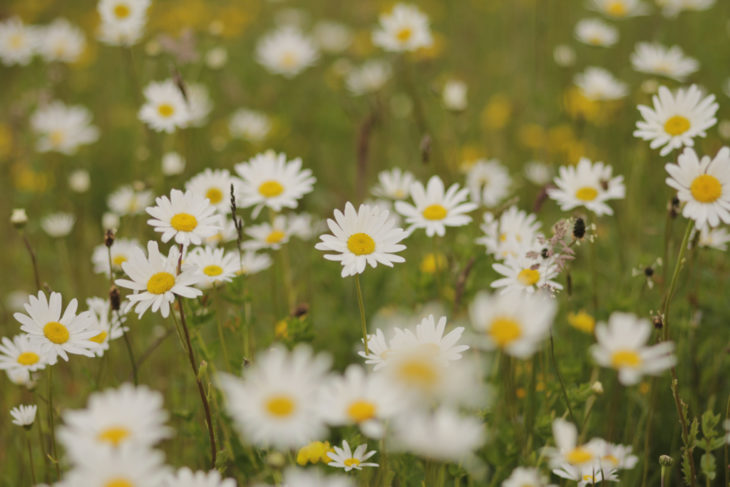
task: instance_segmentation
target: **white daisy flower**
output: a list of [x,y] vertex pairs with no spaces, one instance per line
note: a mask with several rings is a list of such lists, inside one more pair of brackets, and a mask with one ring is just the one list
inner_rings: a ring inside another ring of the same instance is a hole
[[70,173],[68,177],[68,185],[71,190],[77,193],[81,194],[87,192],[90,187],[91,181],[89,172],[83,169],[77,169]]
[[255,59],[270,72],[275,74],[279,74],[287,78],[292,78],[315,63],[320,55],[312,39],[300,32],[297,28],[290,26],[285,26],[267,34],[257,42]]
[[98,28],[97,39],[105,44],[115,46],[123,46],[128,47],[137,43],[143,36],[146,19],[137,19],[136,21],[124,23],[101,22]]
[[68,455],[74,463],[83,463],[85,454],[90,450],[110,446],[116,449],[131,446],[142,451],[148,450],[163,439],[169,437],[173,431],[164,424],[168,419],[168,414],[163,407],[163,398],[161,394],[144,386],[136,386],[126,383],[117,388],[93,393],[88,398],[86,409],[64,411],[63,416],[64,425],[58,428],[58,440],[63,444]]
[[649,320],[641,319],[630,313],[614,312],[609,318],[608,324],[604,323],[597,323],[595,331],[597,342],[591,349],[592,356],[599,365],[616,369],[619,375],[619,381],[624,385],[633,385],[639,382],[643,375],[659,375],[676,363],[676,358],[673,354],[674,346],[673,342],[664,342],[651,346],[647,346],[653,328]]
[[367,444],[361,444],[353,452],[346,440],[343,440],[342,447],[334,446],[334,451],[327,454],[332,461],[328,463],[330,467],[343,468],[346,473],[353,469],[360,470],[364,467],[379,467],[377,463],[368,462],[366,461],[376,454],[376,451],[367,451]]
[[317,22],[313,29],[312,33],[316,42],[320,49],[326,52],[335,53],[343,52],[349,47],[352,42],[353,36],[351,29],[346,25],[334,21],[325,20]]
[[98,333],[88,340],[100,344],[96,351],[96,356],[101,357],[105,351],[109,349],[109,342],[121,337],[128,331],[128,327],[122,326],[126,320],[123,311],[112,312],[110,303],[108,299],[96,297],[86,299],[86,302],[93,319],[90,327]]
[[205,85],[198,83],[191,83],[186,86],[187,94],[188,121],[187,126],[200,127],[205,125],[208,117],[213,108],[213,104],[208,90]]
[[428,237],[435,235],[444,236],[446,226],[462,226],[467,224],[471,221],[471,217],[465,214],[477,208],[476,204],[467,201],[469,190],[465,188],[460,190],[459,184],[453,183],[446,191],[443,182],[438,176],[432,176],[429,180],[426,187],[419,181],[414,182],[410,189],[410,194],[414,204],[410,204],[403,201],[396,201],[395,206],[396,210],[406,218],[406,222],[410,224],[409,231],[419,228],[424,228]]
[[592,162],[586,158],[581,158],[577,166],[560,166],[559,171],[559,176],[554,179],[556,187],[547,189],[548,196],[559,204],[562,211],[569,211],[577,207],[582,206],[598,215],[613,215],[613,209],[606,202],[612,199],[624,199],[626,190],[621,175],[613,177],[612,172],[612,167],[601,162]]
[[362,204],[357,211],[352,204],[347,202],[344,213],[338,210],[334,210],[334,219],[328,219],[327,223],[332,234],[320,235],[320,242],[315,245],[316,250],[336,252],[324,255],[325,259],[342,262],[342,277],[363,273],[367,265],[375,268],[379,263],[393,268],[393,264],[405,262],[404,258],[395,254],[404,250],[406,246],[399,243],[408,235],[403,229],[396,227],[388,211],[383,211],[378,208]]
[[37,409],[37,405],[21,405],[11,409],[10,414],[12,418],[12,423],[19,426],[24,427],[30,427],[34,422],[36,417]]
[[197,247],[185,257],[185,264],[197,267],[200,278],[196,285],[201,289],[208,289],[226,282],[230,282],[237,274],[239,270],[239,256],[232,252],[226,252],[224,248]]
[[501,213],[498,220],[491,212],[484,213],[483,222],[479,227],[485,235],[476,240],[477,244],[485,245],[487,253],[492,255],[498,260],[503,260],[508,257],[515,257],[526,254],[534,244],[539,233],[541,224],[537,219],[536,215],[520,210],[514,205]]
[[516,257],[507,257],[504,263],[494,263],[491,267],[503,277],[492,282],[490,286],[494,288],[502,288],[501,293],[519,292],[531,294],[540,289],[545,289],[551,292],[563,289],[562,285],[552,280],[558,275],[559,269],[552,259],[533,259],[524,255]]
[[174,189],[170,192],[170,197],[164,196],[155,199],[156,206],[146,208],[146,212],[153,218],[147,220],[148,224],[152,226],[156,232],[162,233],[160,240],[165,243],[173,239],[176,243],[187,246],[191,244],[200,245],[203,239],[213,235],[222,227],[220,215],[216,214],[216,209],[206,196],[188,191],[184,192]]
[[63,18],[59,18],[41,29],[38,34],[38,49],[41,56],[48,62],[58,61],[68,63],[72,63],[78,60],[86,47],[85,37],[83,31]]
[[201,277],[197,271],[183,269],[179,275],[176,271],[180,255],[178,247],[172,246],[167,256],[160,253],[157,242],[149,241],[147,245],[148,256],[140,249],[133,249],[128,261],[122,263],[123,270],[130,279],[117,279],[115,282],[118,286],[134,290],[134,294],[127,296],[140,317],[151,307],[152,312],[160,311],[162,316],[166,318],[169,314],[171,305],[177,295],[187,298],[192,298],[202,295],[202,291],[193,287]]
[[138,118],[154,130],[160,132],[173,133],[176,129],[186,127],[190,122],[190,110],[187,103],[180,90],[173,80],[167,80],[160,82],[151,82],[144,89],[145,102],[139,111]]
[[10,382],[14,384],[19,386],[23,386],[31,390],[37,385],[37,381],[35,376],[29,373],[25,370],[16,368],[12,368],[5,371]]
[[22,21],[19,17],[15,16],[4,20],[0,23],[0,60],[5,66],[20,65],[28,65],[36,51],[38,43],[38,35],[35,27],[24,25]]
[[83,453],[76,458],[77,464],[64,476],[63,486],[106,487],[159,487],[169,473],[168,467],[164,466],[164,457],[162,453],[146,448],[139,448],[135,445],[129,444],[116,448],[108,447],[101,447],[85,448]]
[[609,47],[614,45],[618,40],[618,30],[615,28],[599,19],[593,18],[579,20],[575,27],[575,35],[576,39],[585,44],[601,47]]
[[701,11],[706,10],[712,7],[716,4],[716,0],[661,0],[662,14],[668,17],[674,17],[683,11]]
[[[126,239],[120,238],[115,239],[111,247],[111,267],[113,272],[117,273],[122,271],[122,264],[129,259],[133,249],[143,249],[136,239]],[[109,249],[103,244],[94,247],[91,259],[95,273],[103,274],[110,278]]]
[[436,355],[447,361],[456,361],[462,359],[462,353],[469,349],[469,345],[459,344],[465,327],[456,327],[445,334],[447,319],[444,315],[436,322],[434,315],[426,315],[415,328],[415,333],[410,329],[401,329],[397,327],[393,329],[394,334],[389,343],[390,350],[419,347],[428,350],[430,354]]
[[634,51],[631,56],[632,66],[636,71],[653,75],[665,76],[676,80],[681,81],[699,69],[699,63],[696,59],[685,56],[682,50],[679,46],[666,47],[658,43],[641,42],[637,44]]
[[617,19],[645,15],[649,12],[648,6],[642,2],[644,0],[590,0],[590,8],[612,18]]
[[308,241],[314,239],[318,234],[326,229],[326,225],[324,221],[307,213],[289,214],[288,216],[290,231],[291,235],[302,240]]
[[452,79],[445,82],[442,92],[442,101],[446,109],[458,112],[466,109],[468,105],[467,98],[467,93],[468,89],[467,84],[460,80]]
[[133,185],[126,185],[119,188],[110,194],[107,199],[107,204],[111,211],[120,216],[133,215],[143,213],[146,207],[150,206],[154,198],[152,190],[146,190],[137,188]]
[[533,295],[518,293],[510,293],[502,295],[490,295],[482,291],[474,299],[469,309],[469,313],[472,325],[481,334],[476,340],[479,345],[488,350],[499,349],[510,355],[521,359],[525,359],[531,356],[548,336],[557,310],[557,306],[554,300],[539,294]]
[[683,216],[694,220],[696,227],[703,228],[707,226],[714,227],[718,226],[721,222],[730,223],[730,148],[722,147],[713,160],[708,156],[704,156],[700,159],[692,148],[686,148],[680,155],[676,164],[666,164],[665,168],[670,176],[666,178],[666,183],[671,187],[677,190],[677,196],[684,205],[682,212]]
[[594,451],[598,452],[598,462],[601,468],[607,467],[613,469],[631,469],[635,467],[639,459],[637,456],[632,454],[633,447],[629,445],[628,446],[611,443],[599,438],[594,438],[588,442],[588,448]]
[[261,447],[272,446],[279,449],[303,446],[313,438],[323,437],[326,431],[319,412],[318,394],[329,370],[330,360],[325,354],[314,355],[307,345],[300,345],[290,352],[281,346],[276,346],[258,355],[253,365],[245,369],[243,379],[227,374],[218,374],[219,385],[227,397],[226,407],[245,441]]
[[43,347],[42,342],[38,340],[34,340],[30,335],[25,334],[15,335],[12,339],[3,336],[0,346],[0,370],[4,370],[26,376],[29,381],[31,373],[45,368],[48,363],[54,359],[54,353]]
[[381,329],[376,329],[375,333],[367,335],[369,354],[364,351],[359,351],[358,355],[365,359],[365,363],[369,365],[373,365],[373,370],[377,370],[382,369],[385,365],[385,361],[390,352],[390,347],[384,333]]
[[640,104],[638,108],[644,120],[637,122],[633,135],[638,138],[651,141],[650,148],[655,149],[662,147],[660,155],[665,156],[673,150],[686,146],[690,147],[694,146],[694,137],[706,137],[706,130],[717,123],[715,116],[719,106],[715,101],[715,95],[709,95],[703,98],[702,93],[695,84],[686,89],[681,88],[673,95],[667,87],[660,86],[657,95],[652,96],[653,108]]
[[235,479],[223,479],[220,473],[216,470],[212,470],[208,472],[200,471],[194,472],[186,467],[182,467],[174,474],[169,475],[161,485],[161,487],[237,487]]
[[46,215],[41,221],[41,227],[48,235],[54,238],[61,238],[69,235],[75,223],[76,218],[73,214],[61,212]]
[[523,467],[517,467],[512,472],[509,477],[502,482],[501,487],[555,487],[551,485],[548,485],[548,479],[540,473],[540,472],[537,468]]
[[234,168],[242,180],[240,188],[241,196],[240,206],[245,207],[254,206],[253,217],[256,218],[263,207],[268,207],[277,212],[284,208],[297,208],[298,200],[311,191],[315,180],[310,169],[301,169],[302,160],[298,158],[288,161],[286,154],[269,151],[258,154],[246,162],[237,164]]
[[238,237],[238,233],[235,225],[232,219],[226,218],[222,223],[222,225],[215,234],[205,238],[203,242],[205,246],[210,246],[215,247],[229,242],[236,241]]
[[161,167],[162,173],[166,176],[175,176],[180,174],[184,171],[185,167],[185,160],[179,153],[175,152],[166,152],[162,157],[161,163]]
[[147,10],[150,4],[150,0],[100,0],[96,6],[102,21],[100,26],[99,39],[103,42],[112,45],[130,46],[138,42],[142,35],[147,18]]
[[351,68],[347,73],[345,83],[348,89],[353,95],[357,96],[374,93],[380,90],[390,79],[392,75],[392,69],[390,64],[386,61],[378,59],[373,59],[365,62],[359,66]]
[[393,7],[391,11],[380,15],[378,28],[372,33],[372,43],[387,51],[395,52],[414,51],[418,49],[430,47],[433,43],[429,25],[429,18],[414,5],[399,3]]
[[35,148],[40,152],[59,152],[66,155],[74,155],[80,146],[90,144],[96,141],[99,136],[99,130],[92,123],[92,116],[88,109],[82,106],[68,106],[59,101],[54,101],[37,109],[33,114],[30,120],[32,129],[39,136]]
[[[722,251],[726,251],[728,242],[730,242],[730,234],[726,228],[720,228],[722,227],[714,228],[704,227],[699,230],[699,235],[697,245],[699,247],[711,248]],[[688,245],[690,245],[694,237],[692,237]]]
[[576,85],[584,96],[590,100],[601,101],[616,100],[627,96],[628,92],[628,86],[616,78],[608,71],[599,67],[589,67],[584,71],[576,75],[574,81]]
[[540,186],[547,184],[552,179],[553,171],[551,167],[545,163],[540,161],[531,161],[526,163],[523,169],[523,172],[528,181],[535,185]]
[[576,426],[562,418],[554,419],[552,424],[553,438],[555,442],[555,447],[547,447],[543,449],[544,454],[548,456],[552,468],[559,468],[567,464],[569,467],[592,467],[600,456],[600,452],[597,447],[597,443],[578,444],[578,435]]
[[283,245],[287,244],[292,236],[292,232],[289,220],[286,215],[277,215],[271,223],[263,223],[246,227],[245,232],[253,239],[243,242],[243,249],[255,251],[263,249],[278,250]]
[[237,201],[238,200],[237,189],[238,183],[238,179],[231,175],[229,171],[225,169],[220,169],[214,170],[207,167],[203,172],[199,173],[188,181],[185,186],[186,191],[207,198],[210,203],[219,213],[226,214],[230,213],[231,209],[230,199],[231,191],[231,186],[233,186]]
[[596,465],[589,465],[581,467],[577,467],[569,464],[563,464],[551,471],[556,475],[563,478],[577,482],[577,487],[592,487],[604,481],[610,481],[615,482],[619,480],[615,469],[603,468]]
[[466,185],[469,189],[470,197],[473,202],[488,207],[494,207],[508,195],[511,179],[507,170],[498,160],[494,159],[486,160],[480,159],[471,166],[466,177]]
[[246,109],[239,109],[231,115],[228,126],[230,134],[234,137],[239,137],[251,143],[260,143],[269,135],[272,129],[272,122],[270,117],[262,112]]
[[415,178],[412,173],[408,171],[404,171],[399,168],[394,168],[390,170],[382,171],[378,174],[378,184],[372,188],[372,194],[378,197],[387,198],[394,200],[403,200],[408,197],[411,185],[415,182]]
[[272,260],[270,256],[266,254],[259,254],[254,251],[247,251],[243,253],[242,258],[240,273],[244,275],[250,275],[255,274],[269,268],[272,264]]

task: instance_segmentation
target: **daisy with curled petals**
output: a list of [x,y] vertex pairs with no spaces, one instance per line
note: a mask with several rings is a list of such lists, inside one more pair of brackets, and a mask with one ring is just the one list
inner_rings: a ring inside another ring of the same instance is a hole
[[650,338],[653,328],[649,320],[641,319],[631,313],[613,312],[609,318],[608,323],[599,323],[596,327],[595,331],[597,342],[591,349],[591,353],[599,365],[616,369],[619,375],[619,381],[624,385],[635,385],[644,374],[659,375],[676,363],[676,358],[673,354],[674,343],[665,341],[652,346],[646,346]]
[[193,298],[202,295],[202,291],[193,287],[199,280],[200,276],[196,270],[184,269],[178,275],[177,270],[180,253],[178,247],[172,246],[167,256],[160,253],[157,242],[149,241],[147,246],[148,256],[140,249],[134,249],[129,260],[122,264],[123,270],[130,279],[118,279],[114,282],[121,287],[130,289],[135,292],[127,297],[140,318],[150,307],[153,313],[159,311],[163,317],[168,317],[170,310],[170,305],[177,295],[187,298]]
[[62,306],[62,297],[60,293],[52,292],[49,300],[43,291],[39,291],[37,297],[32,295],[28,297],[29,302],[24,305],[27,315],[22,313],[15,313],[14,318],[22,324],[21,330],[30,335],[31,339],[40,343],[42,352],[47,355],[48,365],[54,365],[59,357],[68,362],[68,354],[76,354],[93,357],[98,344],[89,339],[99,332],[90,327],[92,318],[88,312],[76,314],[78,303],[76,299],[71,299],[64,312]]
[[254,219],[264,206],[268,207],[277,212],[284,208],[296,208],[301,197],[312,191],[313,184],[316,180],[309,169],[301,169],[302,160],[298,158],[288,161],[286,154],[269,151],[258,154],[246,162],[237,164],[234,168],[242,180],[240,188],[241,196],[241,207],[254,207],[253,215]]
[[647,14],[649,11],[647,5],[643,3],[643,0],[591,0],[590,8],[599,12],[611,18],[618,19],[643,15]]
[[19,426],[24,427],[30,427],[34,422],[36,417],[37,411],[37,405],[21,405],[11,409],[10,412],[11,417],[13,418],[12,423]]
[[516,257],[509,257],[502,263],[496,263],[492,265],[494,270],[503,276],[489,284],[494,288],[502,288],[501,293],[519,292],[531,294],[540,289],[545,289],[551,292],[563,289],[562,285],[552,280],[558,275],[559,270],[553,259],[534,259],[524,255]]
[[147,85],[144,90],[145,103],[140,109],[138,115],[139,119],[144,122],[153,130],[160,132],[173,133],[176,129],[186,127],[190,120],[190,112],[186,100],[174,80],[166,80],[161,82],[153,82]]
[[[112,311],[109,299],[96,297],[86,299],[87,306],[92,316],[91,328],[96,330],[97,334],[90,338],[91,341],[100,344],[96,351],[96,356],[101,357],[109,347],[109,342],[121,337],[128,331],[128,327],[123,326],[127,316],[122,315],[127,311]],[[124,306],[122,309],[127,310]]]
[[622,176],[612,177],[612,167],[601,162],[592,163],[589,159],[581,158],[577,166],[562,166],[559,170],[559,175],[554,181],[556,187],[547,189],[548,196],[559,204],[562,211],[568,211],[580,206],[584,207],[598,215],[613,215],[613,209],[605,203],[610,199],[623,199],[625,195],[625,188]]
[[643,105],[637,107],[644,119],[637,122],[633,135],[638,138],[651,141],[650,146],[653,150],[662,147],[660,155],[665,156],[673,150],[686,146],[690,147],[694,146],[694,137],[706,137],[706,130],[717,123],[715,116],[719,106],[715,101],[715,96],[711,94],[705,97],[695,84],[686,89],[681,88],[674,94],[664,86],[660,86],[657,94],[652,97],[653,108]]
[[536,216],[512,206],[500,214],[498,219],[490,212],[485,213],[480,228],[484,234],[481,238],[477,239],[477,243],[485,246],[487,253],[491,254],[498,260],[503,260],[508,257],[515,257],[525,254],[534,243],[541,225]]
[[228,214],[231,210],[231,187],[233,184],[234,194],[238,200],[237,191],[238,182],[237,178],[233,177],[228,170],[222,169],[215,170],[208,168],[192,178],[186,183],[185,188],[187,192],[204,196],[217,211],[223,214]]
[[482,333],[478,340],[479,345],[488,350],[499,349],[512,356],[522,359],[530,357],[549,333],[557,308],[554,300],[539,294],[530,295],[519,293],[510,293],[502,295],[492,295],[482,292],[477,295],[469,309],[469,313],[472,325],[477,331]]
[[114,272],[122,272],[121,264],[129,259],[130,254],[133,249],[141,249],[139,242],[134,239],[122,239],[115,239],[110,249],[106,245],[102,244],[94,248],[91,259],[95,273],[104,274],[108,277],[110,276],[110,265],[109,250],[111,250],[111,270]]
[[162,233],[161,242],[167,242],[174,238],[176,243],[186,246],[191,244],[200,245],[204,239],[217,233],[222,228],[222,221],[216,210],[205,196],[173,189],[169,198],[165,195],[155,199],[156,206],[146,208],[146,212],[153,217],[146,222],[153,227],[156,232]]
[[[697,242],[697,246],[700,247],[711,248],[722,251],[726,251],[728,242],[730,242],[730,234],[726,228],[714,228],[704,227],[699,230],[699,236]],[[690,246],[695,237],[693,235],[690,239]]]
[[699,63],[696,59],[685,56],[682,50],[679,46],[666,47],[660,44],[656,43],[641,42],[636,45],[635,50],[631,56],[631,60],[634,70],[644,73],[655,75],[665,76],[676,80],[681,81],[699,69]]
[[592,487],[604,481],[617,482],[619,479],[617,475],[616,469],[604,467],[597,463],[588,465],[581,467],[577,467],[566,463],[552,470],[552,473],[559,477],[577,482],[576,487]]
[[323,437],[326,432],[320,413],[317,398],[330,368],[330,358],[323,354],[315,355],[307,345],[300,345],[288,352],[283,346],[276,346],[258,355],[255,364],[245,369],[243,378],[223,373],[218,374],[218,383],[226,397],[226,407],[245,441],[258,446],[285,449],[302,446],[315,438]]
[[544,449],[544,453],[549,457],[551,468],[558,468],[566,464],[573,467],[579,467],[591,466],[599,457],[599,451],[594,448],[595,444],[578,444],[578,435],[576,426],[561,418],[559,418],[553,421],[552,428],[555,447],[548,447]]
[[341,262],[342,266],[341,276],[345,277],[362,273],[368,264],[374,268],[380,263],[392,268],[394,263],[402,263],[406,259],[395,254],[405,249],[405,245],[399,244],[408,234],[402,229],[396,227],[388,211],[364,204],[356,211],[353,205],[347,202],[344,213],[338,210],[334,210],[334,219],[328,219],[327,223],[333,234],[320,235],[320,242],[315,245],[316,250],[335,252],[323,255],[327,259]]
[[265,35],[256,45],[256,60],[270,72],[281,75],[287,78],[292,78],[316,62],[319,56],[319,52],[311,38],[301,33],[298,29],[291,26],[284,26],[275,31]]
[[236,487],[236,481],[232,479],[223,479],[217,470],[212,470],[208,472],[200,471],[194,472],[186,467],[182,467],[174,474],[169,475],[160,486],[163,487]]
[[185,265],[197,267],[200,279],[195,285],[202,289],[208,289],[226,282],[229,282],[236,276],[239,269],[239,256],[232,252],[226,252],[224,248],[200,247],[196,248],[186,256]]
[[414,51],[418,49],[430,47],[433,43],[428,17],[415,6],[408,4],[399,3],[394,6],[390,12],[381,14],[379,28],[372,33],[372,43],[387,51],[396,52]]
[[360,357],[364,358],[367,365],[372,365],[374,370],[376,371],[384,367],[386,358],[390,352],[390,347],[383,331],[378,328],[374,334],[368,334],[367,337],[369,348],[368,352],[363,351],[359,351],[358,354]]
[[328,455],[331,461],[327,464],[332,467],[343,468],[345,472],[355,469],[360,470],[364,467],[378,467],[378,463],[365,462],[370,458],[376,454],[376,451],[367,451],[367,444],[361,444],[353,452],[345,439],[341,447],[334,446],[334,452],[329,452]]
[[146,448],[140,448],[130,444],[118,448],[104,447],[85,448],[74,467],[66,474],[62,485],[92,487],[159,487],[169,473],[168,467],[164,466],[164,455],[158,451]]
[[45,368],[52,354],[43,349],[41,341],[33,340],[31,336],[26,334],[20,334],[10,339],[4,336],[0,345],[0,370],[4,370],[26,376],[29,381],[31,373]]
[[467,201],[469,190],[465,188],[461,189],[455,182],[446,191],[443,182],[438,176],[431,176],[425,188],[421,182],[417,181],[411,185],[410,194],[414,204],[398,201],[395,204],[396,211],[406,218],[406,222],[410,224],[409,231],[419,228],[424,228],[427,236],[431,237],[435,235],[444,236],[446,226],[462,226],[467,224],[471,221],[471,217],[465,214],[477,208],[476,204]]
[[396,200],[403,200],[408,196],[411,184],[416,180],[411,172],[402,170],[396,167],[390,170],[382,171],[378,174],[378,184],[371,189],[374,196]]
[[682,213],[685,217],[694,220],[696,228],[717,227],[721,222],[730,223],[730,148],[722,147],[713,160],[708,156],[704,156],[700,159],[692,148],[686,148],[680,155],[676,164],[667,164],[665,168],[670,176],[665,180],[669,186],[677,190],[677,196],[681,202],[685,203]]

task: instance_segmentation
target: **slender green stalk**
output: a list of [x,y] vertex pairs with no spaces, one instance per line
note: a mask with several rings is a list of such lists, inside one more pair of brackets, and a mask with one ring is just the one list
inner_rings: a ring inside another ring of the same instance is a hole
[[360,314],[361,323],[365,353],[369,354],[366,319],[365,314],[362,292],[359,278],[359,274],[356,274],[355,279],[356,289],[357,295]]
[[694,226],[694,221],[690,219],[688,222],[675,265],[670,285],[665,295],[662,309],[663,329],[662,341],[666,341],[668,338],[669,311],[671,302],[675,291],[685,252],[688,245],[690,235]]
[[26,431],[27,450],[28,454],[29,466],[31,474],[33,485],[36,485],[37,483],[35,470],[33,458],[32,449],[31,439],[29,431]]
[[55,432],[55,430],[53,400],[53,389],[52,366],[47,367],[48,372],[47,376],[48,382],[48,415],[51,443],[51,460],[55,467],[57,479],[60,479],[60,469],[58,459]]
[[37,291],[42,289],[41,281],[40,280],[38,266],[36,256],[28,239],[26,235],[21,231],[22,238],[25,246],[31,259],[35,283]]
[[577,425],[578,424],[572,410],[565,386],[556,361],[555,356],[554,345],[554,341],[553,336],[551,330],[550,339],[550,351],[551,359],[554,371],[559,381],[564,400],[570,416],[572,422]]
[[231,370],[231,367],[225,339],[222,321],[223,310],[221,305],[222,299],[220,288],[216,287],[215,289],[216,293],[215,299],[216,305],[216,312],[215,310],[218,336],[220,342],[226,369],[230,374]]
[[[122,327],[122,334],[129,359],[131,364],[133,381],[135,386],[139,385],[137,365],[130,339],[124,327]],[[107,245],[107,252],[109,267],[110,285],[110,289],[114,289],[114,274],[111,250],[111,245]],[[112,308],[112,315],[116,314],[118,321],[120,319],[119,314]]]

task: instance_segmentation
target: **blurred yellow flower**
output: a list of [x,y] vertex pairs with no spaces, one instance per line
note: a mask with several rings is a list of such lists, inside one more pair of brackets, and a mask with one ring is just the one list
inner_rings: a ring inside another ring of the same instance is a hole
[[310,463],[315,464],[319,462],[328,463],[332,460],[328,456],[328,452],[334,452],[334,449],[331,447],[329,442],[314,441],[299,449],[296,459],[297,464],[304,466]]
[[441,253],[427,253],[423,258],[420,264],[420,269],[422,273],[428,274],[432,274],[438,271],[442,270],[446,268],[447,261],[445,255]]
[[589,314],[583,310],[582,310],[577,313],[570,312],[567,317],[569,325],[583,332],[588,334],[592,334],[594,330],[596,322],[594,317]]
[[277,339],[284,339],[288,338],[288,324],[285,318],[275,324],[274,334]]
[[512,103],[506,95],[502,94],[494,94],[489,100],[482,113],[481,119],[483,127],[488,130],[498,130],[504,128],[508,122],[512,114]]

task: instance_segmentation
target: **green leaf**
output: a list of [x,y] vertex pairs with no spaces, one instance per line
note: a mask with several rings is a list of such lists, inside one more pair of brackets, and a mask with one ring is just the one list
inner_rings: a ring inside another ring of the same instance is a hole
[[714,480],[716,476],[716,464],[715,457],[710,453],[706,453],[702,455],[700,464],[703,475],[710,480]]

